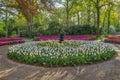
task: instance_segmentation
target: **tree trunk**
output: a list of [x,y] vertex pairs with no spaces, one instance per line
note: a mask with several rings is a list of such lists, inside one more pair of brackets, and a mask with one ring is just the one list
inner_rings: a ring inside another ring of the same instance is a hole
[[97,29],[96,31],[97,33],[98,36],[100,32],[99,33],[100,29],[100,8],[102,7],[99,6],[100,2],[100,0],[96,0],[96,4],[95,5],[96,9],[97,19],[96,18],[97,22],[96,27]]
[[80,22],[82,26],[83,24],[83,12],[81,12],[80,20],[81,18]]
[[100,25],[100,8],[98,7],[96,7],[97,11],[97,30],[96,30],[98,35],[99,35]]
[[31,17],[31,19],[28,23],[28,32],[27,30],[28,37],[32,37],[32,33],[33,23],[33,17]]
[[95,28],[96,26],[96,16],[95,12],[93,12],[94,20],[94,24],[93,22]]
[[[6,33],[6,37],[8,37],[8,14],[7,9],[8,9],[6,5],[5,17],[5,27]],[[5,1],[6,1],[7,0],[5,0]],[[7,2],[6,3],[7,5]]]
[[102,34],[104,34],[104,30],[106,17],[106,12],[105,12],[102,24]]
[[87,13],[88,17],[87,15],[87,23],[90,24],[90,8],[88,8]]
[[108,10],[108,35],[110,32],[110,18],[111,10]]
[[69,1],[67,1],[66,6],[66,26],[69,27]]
[[77,14],[77,21],[79,26],[80,22],[79,24],[80,21],[79,16],[80,18],[79,11]]

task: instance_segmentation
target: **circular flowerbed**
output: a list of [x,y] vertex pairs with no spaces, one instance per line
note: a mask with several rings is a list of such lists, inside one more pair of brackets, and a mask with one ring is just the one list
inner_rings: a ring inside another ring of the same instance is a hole
[[112,45],[105,43],[98,42],[86,41],[65,41],[62,43],[58,43],[58,41],[41,41],[39,42],[32,42],[20,44],[15,45],[9,48],[9,52],[8,54],[9,58],[20,61],[21,62],[25,62],[25,63],[41,65],[48,66],[66,66],[71,65],[86,64],[90,64],[97,61],[101,61],[106,60],[114,55],[115,53],[114,48],[113,50]]

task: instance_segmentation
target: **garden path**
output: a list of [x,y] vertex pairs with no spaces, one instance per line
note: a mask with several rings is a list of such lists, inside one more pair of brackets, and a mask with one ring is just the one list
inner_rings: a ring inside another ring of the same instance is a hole
[[81,65],[74,67],[56,67],[52,68],[36,66],[27,65],[23,64],[17,63],[8,59],[7,57],[8,47],[11,45],[0,46],[0,80],[120,80],[120,45],[116,44],[114,44],[115,46],[115,48],[118,54],[113,58],[107,61],[101,62],[96,64],[88,65]]

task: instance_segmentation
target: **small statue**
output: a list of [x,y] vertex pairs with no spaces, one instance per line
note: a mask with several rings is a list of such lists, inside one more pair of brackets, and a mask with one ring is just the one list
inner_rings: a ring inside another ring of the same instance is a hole
[[63,29],[60,33],[59,38],[59,43],[63,43],[61,42],[64,41],[64,33]]

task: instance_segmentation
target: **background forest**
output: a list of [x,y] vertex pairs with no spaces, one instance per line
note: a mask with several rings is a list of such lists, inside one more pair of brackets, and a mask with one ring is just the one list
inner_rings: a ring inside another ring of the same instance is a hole
[[0,0],[0,37],[4,37],[4,36],[8,37],[9,36],[13,36],[32,37],[38,35],[59,35],[60,31],[63,30],[64,30],[65,34],[74,35],[94,34],[99,35],[104,35],[120,31],[120,1],[118,0]]

